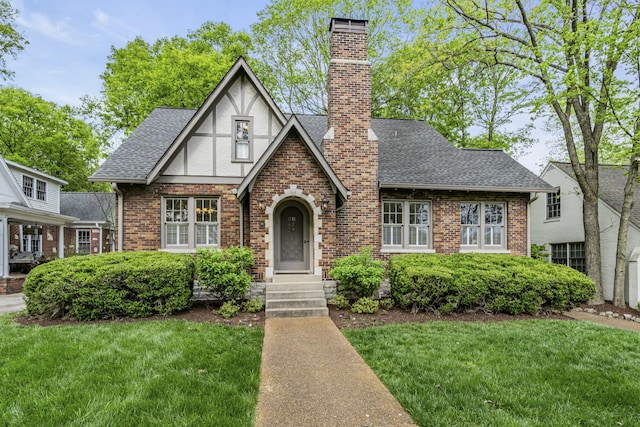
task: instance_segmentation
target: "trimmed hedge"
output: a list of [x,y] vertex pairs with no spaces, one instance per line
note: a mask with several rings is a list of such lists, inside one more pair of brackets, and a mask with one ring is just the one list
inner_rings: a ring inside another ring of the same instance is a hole
[[372,258],[372,247],[360,248],[360,253],[351,255],[335,260],[333,268],[328,273],[329,275],[340,282],[338,291],[357,296],[355,298],[370,297],[378,290],[385,273],[385,266],[383,262]]
[[432,254],[408,254],[391,257],[389,264],[389,274],[392,297],[399,306],[417,311],[422,310],[436,310],[444,313],[459,312],[469,309],[484,309],[492,312],[513,314],[532,313],[545,306],[550,306],[565,310],[577,304],[588,301],[595,293],[595,285],[587,276],[569,267],[527,257],[496,254],[456,254],[452,255]]
[[244,247],[230,247],[226,249],[197,249],[197,271],[199,284],[220,297],[224,302],[242,299],[249,290],[251,283],[251,277],[247,270],[254,265],[254,259],[253,252],[250,248]]
[[181,255],[162,252],[139,252],[121,252],[96,255],[77,256],[64,259],[58,259],[34,268],[27,277],[23,289],[29,314],[42,317],[57,318],[70,316],[82,320],[89,320],[126,317],[147,317],[155,314],[166,315],[190,308],[195,268],[195,262],[192,255]]

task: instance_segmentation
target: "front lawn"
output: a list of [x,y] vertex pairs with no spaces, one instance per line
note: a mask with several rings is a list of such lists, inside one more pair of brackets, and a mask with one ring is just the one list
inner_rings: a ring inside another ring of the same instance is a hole
[[259,386],[261,351],[264,329],[258,328],[231,327],[174,320],[50,327],[20,326],[12,322],[11,315],[0,316],[0,425],[37,426],[84,425],[179,425],[249,426],[253,424]]
[[361,330],[342,330],[356,349],[420,426],[567,426],[571,425],[594,426],[640,426],[640,334],[616,330],[580,322],[543,320],[488,323],[438,322],[386,326]]

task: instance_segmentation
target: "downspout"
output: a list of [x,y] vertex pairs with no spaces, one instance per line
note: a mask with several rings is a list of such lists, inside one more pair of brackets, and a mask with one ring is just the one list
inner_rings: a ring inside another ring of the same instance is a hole
[[531,258],[531,209],[532,203],[536,201],[538,198],[538,193],[533,193],[534,197],[529,200],[527,204],[527,232],[526,230],[527,236],[526,240],[527,244],[527,256]]
[[113,190],[116,192],[118,201],[117,227],[117,229],[118,252],[123,252],[123,196],[122,192],[118,189],[117,183],[112,183],[111,185]]
[[243,204],[239,203],[240,207],[239,208],[239,212],[240,218],[239,216],[240,232],[240,238],[239,247],[243,247],[244,245],[244,213]]

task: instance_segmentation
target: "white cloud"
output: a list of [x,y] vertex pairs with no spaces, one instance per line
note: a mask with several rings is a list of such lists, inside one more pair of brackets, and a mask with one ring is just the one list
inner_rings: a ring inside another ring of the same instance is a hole
[[128,41],[130,37],[134,33],[133,29],[129,27],[123,22],[113,18],[102,10],[97,9],[93,11],[93,17],[92,26],[109,35],[122,41]]
[[68,23],[69,19],[67,18],[60,20],[54,20],[45,14],[36,12],[29,12],[23,8],[17,19],[18,24],[32,30],[40,33],[47,37],[61,42],[66,44],[75,45],[79,45],[80,43],[79,39],[74,34]]

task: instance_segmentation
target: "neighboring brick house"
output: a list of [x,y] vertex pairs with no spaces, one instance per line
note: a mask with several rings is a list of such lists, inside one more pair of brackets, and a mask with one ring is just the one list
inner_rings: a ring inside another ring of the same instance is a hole
[[117,240],[119,250],[162,250],[193,253],[199,247],[250,246],[257,260],[253,272],[256,281],[270,282],[281,273],[302,273],[325,277],[335,258],[357,252],[361,247],[372,246],[377,257],[384,258],[398,252],[450,253],[472,251],[526,255],[529,249],[528,214],[533,193],[552,191],[552,187],[501,151],[457,149],[424,121],[371,118],[370,65],[366,56],[367,21],[334,18],[331,22],[331,55],[328,90],[329,108],[327,116],[283,114],[243,58],[239,59],[199,109],[158,108],[151,113],[90,179],[97,182],[111,182],[117,194]]
[[65,193],[60,190],[67,182],[23,165],[6,160],[0,156],[0,294],[17,292],[21,290],[23,278],[12,273],[26,271],[37,262],[67,256],[78,253],[78,235],[83,239],[79,246],[82,253],[99,253],[111,250],[114,233],[114,215],[115,193]]
[[[533,201],[531,208],[532,243],[546,246],[551,262],[568,265],[582,272],[586,272],[583,217],[583,196],[570,163],[560,162],[551,162],[545,168],[540,176],[557,190]],[[627,165],[599,165],[599,198],[598,202],[603,289],[605,300],[612,301],[620,214],[623,204]],[[626,257],[627,263],[625,290],[625,299],[632,308],[637,307],[640,295],[640,189],[636,189],[628,233]]]

